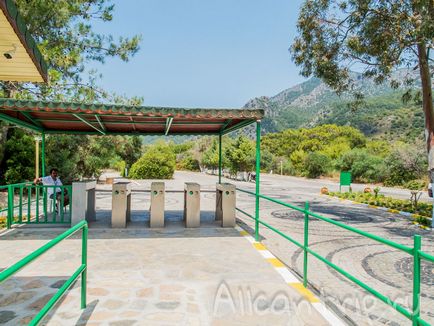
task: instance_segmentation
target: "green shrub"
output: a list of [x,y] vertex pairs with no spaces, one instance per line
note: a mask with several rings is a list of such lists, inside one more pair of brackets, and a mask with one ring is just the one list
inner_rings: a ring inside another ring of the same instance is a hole
[[136,162],[132,166],[129,175],[130,178],[137,179],[168,179],[172,178],[175,170],[176,160],[175,155],[170,147],[163,143],[162,143],[151,146],[148,147],[144,155]]
[[362,149],[356,148],[342,155],[342,156],[336,163],[336,169],[343,171],[351,171],[353,179],[361,181],[370,182],[382,181],[384,179],[385,169],[384,163],[382,158],[369,154],[366,149]]
[[330,158],[326,155],[318,152],[312,152],[308,153],[304,161],[304,170],[307,177],[312,178],[316,178],[328,172],[330,168],[330,164],[331,162]]
[[191,153],[187,152],[182,155],[178,160],[176,167],[178,170],[195,171],[200,171],[200,167],[199,162],[197,159],[195,159]]
[[403,185],[409,181],[421,178],[425,172],[427,163],[425,154],[416,148],[409,145],[403,145],[398,147],[387,157],[385,161],[387,168],[387,173],[385,181],[385,185]]
[[411,201],[407,200],[396,199],[382,195],[378,195],[378,197],[375,197],[375,194],[367,193],[351,193],[329,192],[329,195],[340,198],[349,199],[362,203],[403,211],[421,215],[419,224],[423,224],[427,221],[426,217],[431,217],[432,211],[432,204],[426,203],[418,203],[417,209],[415,209]]
[[422,190],[427,188],[427,182],[423,180],[413,180],[406,182],[404,185],[404,187],[410,190]]

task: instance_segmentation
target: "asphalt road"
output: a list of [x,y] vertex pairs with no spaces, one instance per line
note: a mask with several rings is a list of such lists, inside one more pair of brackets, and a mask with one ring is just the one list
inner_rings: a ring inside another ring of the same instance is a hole
[[[309,224],[309,247],[381,293],[401,303],[405,307],[410,308],[412,303],[412,257],[406,254],[328,223],[311,218]],[[434,232],[421,229],[402,216],[350,203],[319,195],[320,188],[326,186],[331,190],[338,190],[338,184],[330,181],[322,180],[307,180],[302,178],[284,177],[273,175],[261,175],[261,193],[271,197],[303,207],[305,202],[309,202],[311,210],[324,216],[404,245],[413,247],[413,235],[418,234],[423,235],[423,250],[434,254]],[[322,298],[343,314],[349,317],[349,323],[360,325],[406,325],[411,323],[394,310],[315,258],[309,258],[308,276],[310,284],[321,293]],[[302,243],[303,239],[303,215],[294,211],[261,199],[261,219]],[[275,233],[261,226],[261,234],[263,243],[292,269],[301,275],[303,270],[303,252],[297,247]],[[434,264],[422,262],[422,315],[430,324],[434,322]],[[254,200],[251,195],[239,194],[238,205],[253,214]],[[384,193],[398,198],[405,196],[405,191],[400,189],[382,189]],[[239,213],[238,217],[253,230],[253,222],[248,218]],[[355,185],[353,190],[363,189],[363,185]],[[252,189],[254,185],[245,183],[245,187]]]

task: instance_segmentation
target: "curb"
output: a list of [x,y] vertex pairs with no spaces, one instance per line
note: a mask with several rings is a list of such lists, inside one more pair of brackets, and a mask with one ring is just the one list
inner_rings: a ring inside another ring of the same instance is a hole
[[243,237],[252,244],[252,245],[265,260],[273,266],[276,271],[290,287],[299,293],[304,299],[310,303],[313,307],[330,325],[343,326],[345,325],[334,313],[323,304],[317,296],[308,289],[304,287],[297,277],[286,267],[286,265],[277,258],[260,242],[256,242],[252,236],[238,225],[234,227],[239,233]]
[[376,206],[350,200],[328,195],[320,194],[322,196],[326,196],[330,198],[338,199],[340,201],[355,204],[361,205],[361,206],[380,210],[399,215],[409,218],[411,218],[413,223],[414,224],[425,230],[431,230],[431,227],[425,226],[413,220],[419,217],[423,217],[429,220],[432,220],[432,218],[408,212],[396,210],[397,209],[391,209],[386,207]]

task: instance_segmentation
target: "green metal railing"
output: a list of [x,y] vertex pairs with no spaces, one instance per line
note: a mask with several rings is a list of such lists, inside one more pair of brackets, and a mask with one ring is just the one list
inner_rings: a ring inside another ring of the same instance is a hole
[[76,225],[49,242],[13,265],[0,273],[0,284],[31,263],[63,240],[71,236],[78,231],[82,229],[82,246],[81,265],[46,304],[36,315],[28,325],[38,325],[42,320],[61,298],[70,287],[72,286],[79,276],[81,276],[81,309],[86,308],[86,297],[87,275],[87,250],[88,226],[86,221],[82,221]]
[[[284,202],[277,199],[272,198],[246,190],[237,188],[238,191],[251,195],[256,197],[256,203],[260,198],[294,210],[304,214],[304,239],[303,244],[265,222],[261,220],[257,210],[254,216],[237,207],[236,210],[254,220],[255,224],[255,235],[259,235],[259,225],[263,225],[294,244],[303,250],[303,285],[306,287],[308,283],[308,254],[310,254],[338,272],[342,275],[397,311],[412,321],[413,325],[430,325],[429,323],[420,318],[420,295],[421,281],[420,276],[421,272],[420,267],[422,259],[434,263],[434,256],[421,251],[421,235],[414,235],[413,240],[413,247],[406,246],[364,231],[358,229],[315,213],[309,210],[309,205],[306,201],[304,209]],[[411,311],[379,292],[338,266],[316,252],[309,247],[309,217],[315,218],[355,233],[401,251],[413,256],[413,299]]]
[[[7,211],[7,227],[10,228],[14,224],[69,224],[71,219],[71,205],[65,206],[65,195],[68,194],[70,202],[72,199],[72,185],[53,186],[55,185],[36,185],[30,182],[12,184],[0,186],[0,191],[7,191],[7,208],[1,209],[0,214]],[[60,201],[55,198],[50,198],[50,193],[60,192]]]

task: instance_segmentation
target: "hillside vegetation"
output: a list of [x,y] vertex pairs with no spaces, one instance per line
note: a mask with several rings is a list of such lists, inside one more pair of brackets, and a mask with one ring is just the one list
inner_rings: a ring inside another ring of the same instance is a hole
[[[355,110],[350,107],[352,99],[347,95],[338,96],[319,79],[313,78],[295,86],[285,90],[274,96],[270,97],[263,96],[250,100],[244,107],[255,107],[265,109],[266,115],[263,124],[263,129],[266,133],[271,132],[279,132],[289,128],[313,127],[325,124],[334,124],[344,126],[352,126],[360,130],[366,135],[381,139],[391,140],[412,141],[423,136],[423,124],[424,120],[421,106],[415,103],[403,104],[402,98],[405,88],[393,89],[386,84],[377,86],[372,80],[362,78],[359,74],[353,73],[357,78],[356,88],[364,94],[365,102]],[[396,74],[411,74],[415,73],[405,70],[401,70]],[[400,75],[394,76],[399,79]]]

